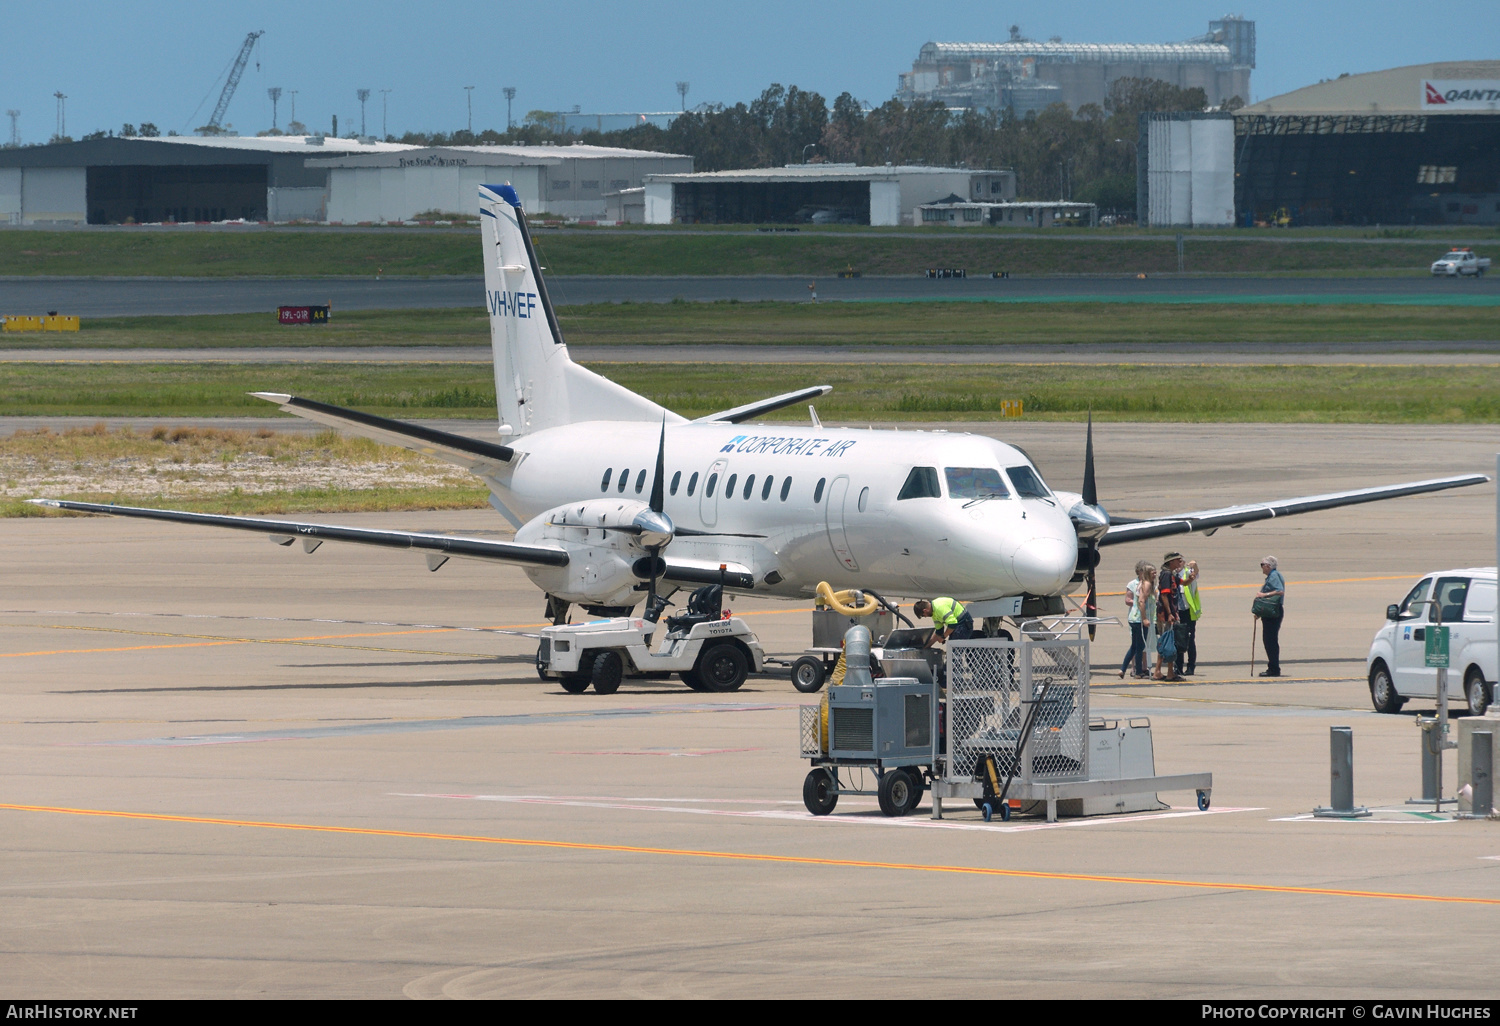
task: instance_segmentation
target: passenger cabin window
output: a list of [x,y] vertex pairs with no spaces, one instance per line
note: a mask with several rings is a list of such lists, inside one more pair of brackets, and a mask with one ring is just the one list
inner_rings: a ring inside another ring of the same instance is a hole
[[607,491],[612,475],[612,467],[604,471],[601,483],[601,492]]
[[748,500],[751,496],[756,478],[756,474],[751,474],[746,479],[743,492],[743,498]]
[[909,499],[927,497],[941,498],[938,474],[935,467],[914,467],[909,474],[897,497],[898,501]]
[[944,469],[950,498],[966,500],[988,498],[1008,498],[1010,494],[998,470],[987,468],[948,467]]
[[765,480],[763,485],[761,497],[762,501],[768,500],[774,483],[774,476],[768,475]]
[[780,492],[780,500],[784,502],[787,501],[793,480],[789,477],[785,477]]
[[669,492],[672,495],[676,495],[678,490],[682,474],[679,471],[674,473],[670,483]]
[[640,494],[642,491],[646,476],[646,471],[643,469],[638,472],[634,488],[635,494]]
[[1410,620],[1415,619],[1425,614],[1427,607],[1423,604],[1427,598],[1432,583],[1431,579],[1425,579],[1415,586],[1402,603],[1397,620]]
[[693,496],[699,476],[697,472],[694,472],[689,479],[687,490],[687,494],[689,497]]
[[618,482],[617,491],[623,493],[628,483],[630,470],[626,468],[621,471]]
[[1006,468],[1018,496],[1022,498],[1051,498],[1050,492],[1040,477],[1032,467],[1022,466]]
[[708,478],[706,484],[705,495],[710,498],[714,496],[716,486],[718,479],[718,473],[713,473]]
[[820,479],[815,487],[814,496],[814,503],[816,504],[821,503],[826,482],[826,479]]
[[[1465,602],[1471,581],[1467,578],[1455,577],[1439,578],[1435,597],[1441,609],[1443,623],[1453,623],[1463,619]],[[1430,614],[1430,619],[1437,619]],[[1429,606],[1430,611],[1434,607]]]
[[738,474],[731,474],[727,480],[724,494],[726,499],[733,497],[735,491]]

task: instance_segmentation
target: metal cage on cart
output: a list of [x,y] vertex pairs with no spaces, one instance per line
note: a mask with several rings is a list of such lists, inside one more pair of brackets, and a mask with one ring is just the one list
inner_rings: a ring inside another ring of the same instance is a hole
[[994,795],[979,778],[990,759],[999,778],[1006,780],[1006,798],[1045,803],[1048,822],[1056,820],[1058,801],[1184,789],[1197,790],[1199,808],[1206,810],[1213,777],[1207,773],[1097,780],[1090,767],[1089,643],[1083,632],[1086,619],[1061,617],[1022,623],[1020,639],[986,638],[950,642],[947,651],[947,682],[944,729],[940,731],[933,759],[933,818],[941,818],[943,798],[985,799]]

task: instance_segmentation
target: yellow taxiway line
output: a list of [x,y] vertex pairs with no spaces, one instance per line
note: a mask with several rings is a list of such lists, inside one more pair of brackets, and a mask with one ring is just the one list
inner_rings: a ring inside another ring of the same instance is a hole
[[442,841],[550,849],[846,868],[870,869],[1075,882],[1086,882],[1219,891],[1358,898],[1488,906],[1500,906],[1500,898],[1493,898],[1373,891],[1344,888],[1317,887],[1067,873],[985,867],[873,861],[770,854],[591,843],[267,821],[2,803],[0,810],[319,833]]

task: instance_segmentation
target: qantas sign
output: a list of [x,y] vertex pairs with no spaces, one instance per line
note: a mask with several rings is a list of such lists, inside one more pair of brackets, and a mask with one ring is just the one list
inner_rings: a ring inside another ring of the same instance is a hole
[[1423,109],[1470,110],[1500,110],[1500,80],[1424,80],[1422,104]]

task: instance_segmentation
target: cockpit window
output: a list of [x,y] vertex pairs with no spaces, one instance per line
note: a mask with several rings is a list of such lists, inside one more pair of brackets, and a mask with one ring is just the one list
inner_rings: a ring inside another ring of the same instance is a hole
[[898,501],[923,497],[941,497],[939,481],[936,467],[914,467],[909,474],[897,497]]
[[953,499],[999,498],[1008,498],[1010,494],[998,470],[986,468],[947,467],[945,471],[949,495]]
[[1006,468],[1018,496],[1022,498],[1051,498],[1051,494],[1047,487],[1040,477],[1032,467],[1022,466]]

